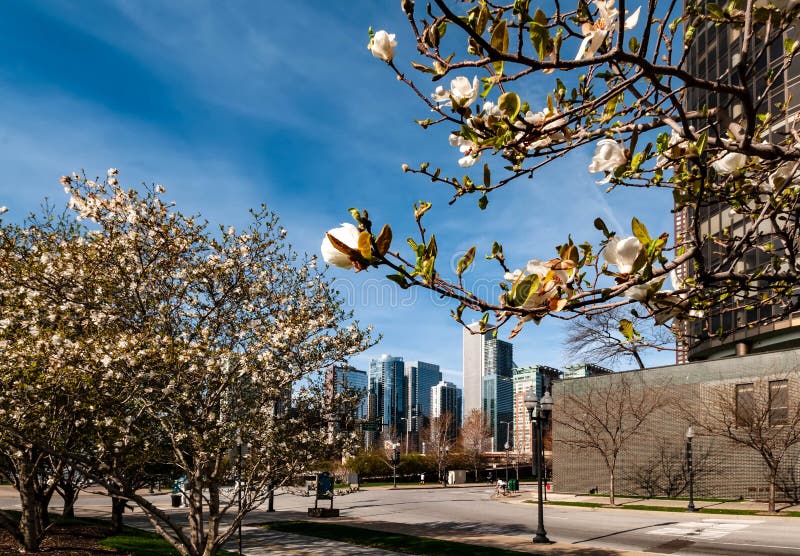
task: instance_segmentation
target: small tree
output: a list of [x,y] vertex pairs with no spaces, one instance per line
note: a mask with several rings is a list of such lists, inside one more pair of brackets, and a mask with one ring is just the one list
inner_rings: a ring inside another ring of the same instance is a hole
[[485,462],[484,454],[486,447],[490,444],[491,430],[487,421],[482,412],[478,409],[473,409],[463,422],[460,433],[460,443],[466,457],[474,472],[474,478],[477,483],[479,480],[479,468],[482,468]]
[[[62,178],[76,219],[90,222],[91,231],[72,225],[54,231],[33,222],[27,229],[3,228],[4,265],[0,265],[0,345],[4,349],[0,390],[0,448],[10,446],[7,456],[26,465],[16,470],[19,477],[30,477],[37,452],[58,456],[104,486],[120,504],[129,499],[141,507],[156,531],[184,556],[211,556],[223,545],[247,513],[262,502],[275,487],[352,438],[353,432],[330,427],[338,415],[337,392],[325,393],[313,371],[341,361],[370,345],[369,333],[353,323],[312,259],[300,258],[289,247],[275,215],[262,206],[242,233],[223,227],[214,232],[196,217],[183,215],[161,199],[164,191],[159,185],[140,192],[119,187],[116,169],[101,183],[77,175]],[[144,465],[160,460],[173,466],[185,477],[189,511],[188,529],[135,490]],[[247,443],[249,455],[235,469],[229,451]],[[164,442],[166,458],[153,457],[154,433]],[[80,429],[95,441],[74,446],[72,431]],[[225,496],[221,487],[235,476],[240,477],[233,497]],[[21,525],[34,527],[32,538],[41,538],[41,519],[22,520]]]
[[[662,440],[658,444],[658,450],[647,460],[636,464],[631,471],[630,478],[636,486],[646,493],[650,497],[658,496],[677,497],[682,495],[689,486],[689,475],[685,452],[685,446],[667,442]],[[721,473],[720,464],[713,458],[714,450],[713,444],[702,450],[694,449],[692,472],[695,483],[707,477]]]
[[438,480],[444,482],[446,479],[444,474],[449,458],[450,451],[454,448],[455,444],[453,440],[454,434],[452,427],[453,419],[449,413],[443,413],[442,415],[432,418],[428,426],[422,432],[422,437],[426,439],[427,445],[427,455],[433,458],[436,464]]
[[565,353],[573,362],[587,362],[612,367],[617,363],[624,364],[634,362],[641,369],[645,369],[645,364],[641,354],[652,351],[675,350],[675,336],[668,328],[661,326],[653,326],[651,320],[640,317],[633,311],[628,311],[621,308],[615,308],[610,311],[568,321],[564,343]]
[[695,412],[698,429],[708,434],[724,438],[758,453],[766,467],[769,488],[768,501],[768,511],[775,512],[775,502],[779,476],[783,462],[791,454],[791,450],[800,443],[800,403],[790,404],[789,387],[796,379],[796,373],[787,373],[739,385],[728,383],[708,388],[707,398],[702,400],[702,411]]
[[641,432],[656,412],[667,407],[672,402],[666,387],[649,388],[638,373],[619,373],[582,381],[567,381],[563,396],[559,396],[556,401],[557,405],[553,412],[553,418],[562,431],[554,440],[575,448],[595,451],[600,455],[609,473],[609,504],[615,505],[615,481],[619,456],[630,439]]

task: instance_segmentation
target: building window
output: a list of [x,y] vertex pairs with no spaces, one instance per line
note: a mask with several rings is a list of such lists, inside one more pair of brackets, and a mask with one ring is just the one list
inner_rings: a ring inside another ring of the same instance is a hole
[[786,425],[788,421],[788,380],[769,381],[769,426]]
[[754,415],[754,383],[737,384],[735,388],[736,396],[736,413],[735,417],[736,421],[736,426],[744,427],[752,424]]

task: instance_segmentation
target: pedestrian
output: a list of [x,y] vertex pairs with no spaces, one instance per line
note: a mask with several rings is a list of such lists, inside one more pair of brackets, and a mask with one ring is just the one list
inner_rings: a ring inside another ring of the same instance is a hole
[[501,494],[504,495],[506,494],[506,484],[503,480],[498,478],[497,483],[497,490],[499,496]]
[[425,483],[425,473],[423,472],[424,473],[420,473],[420,485],[424,485]]

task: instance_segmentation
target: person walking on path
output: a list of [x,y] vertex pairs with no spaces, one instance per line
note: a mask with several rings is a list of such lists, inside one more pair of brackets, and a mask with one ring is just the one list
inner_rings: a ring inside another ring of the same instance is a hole
[[425,483],[425,473],[423,472],[424,473],[420,473],[420,485],[424,485]]

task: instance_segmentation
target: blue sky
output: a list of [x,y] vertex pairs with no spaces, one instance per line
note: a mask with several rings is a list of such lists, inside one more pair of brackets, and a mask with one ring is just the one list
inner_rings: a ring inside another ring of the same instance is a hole
[[[457,151],[448,146],[446,128],[423,131],[412,120],[427,117],[426,108],[366,49],[368,26],[398,34],[397,65],[413,73],[408,62],[414,51],[410,30],[396,0],[261,2],[197,0],[63,1],[7,3],[0,19],[3,47],[0,51],[0,160],[5,176],[0,187],[0,204],[10,207],[6,218],[20,220],[46,196],[60,204],[65,198],[58,176],[85,168],[88,175],[104,175],[107,167],[119,167],[123,184],[161,183],[184,212],[200,212],[213,223],[236,225],[247,221],[247,209],[263,202],[279,214],[296,251],[317,253],[324,230],[349,220],[348,207],[368,208],[375,224],[391,223],[398,248],[413,231],[412,204],[422,198],[435,204],[428,216],[428,229],[437,233],[442,271],[472,244],[478,245],[478,265],[465,277],[478,285],[497,275],[495,266],[481,259],[495,239],[502,241],[511,266],[522,266],[531,258],[549,259],[570,232],[577,241],[601,239],[591,223],[598,215],[616,229],[628,234],[631,216],[637,216],[655,233],[672,230],[669,195],[646,191],[605,193],[586,170],[592,151],[576,152],[527,181],[498,192],[483,213],[472,197],[448,207],[449,191],[417,176],[401,173],[401,163],[441,166],[446,174],[461,175]],[[461,383],[461,329],[449,316],[450,305],[422,290],[400,291],[374,270],[356,275],[332,268],[328,271],[361,322],[374,324],[383,341],[353,362],[364,369],[370,357],[385,353],[441,364],[447,379]],[[563,366],[562,323],[554,321],[527,327],[514,341],[516,363]],[[529,82],[520,91],[533,107],[545,105],[545,83]],[[651,356],[650,364],[671,363],[673,354]],[[435,86],[423,77],[418,81],[422,90],[431,93]]]

